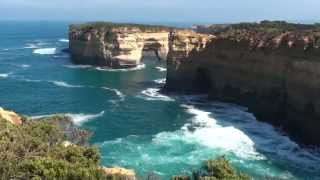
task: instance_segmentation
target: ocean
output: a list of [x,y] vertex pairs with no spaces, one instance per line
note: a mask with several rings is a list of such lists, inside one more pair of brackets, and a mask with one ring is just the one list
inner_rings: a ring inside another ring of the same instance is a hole
[[68,45],[68,22],[0,22],[0,106],[28,116],[39,116],[57,114],[66,114],[71,117],[77,126],[92,131],[94,134],[90,142],[101,150],[102,156],[101,164],[105,166],[120,166],[133,169],[141,176],[153,173],[167,180],[171,175],[186,174],[199,168],[204,160],[214,158],[225,155],[235,167],[257,179],[272,177],[280,179],[320,179],[320,155],[319,150],[302,148],[280,131],[265,123],[257,121],[252,113],[246,111],[246,107],[220,102],[207,102],[205,95],[184,96],[176,94],[166,95],[159,92],[160,88],[165,84],[166,68],[165,62],[160,62],[150,57],[144,57],[142,64],[135,68],[114,70],[82,65],[74,65],[71,61],[69,55],[62,52]]

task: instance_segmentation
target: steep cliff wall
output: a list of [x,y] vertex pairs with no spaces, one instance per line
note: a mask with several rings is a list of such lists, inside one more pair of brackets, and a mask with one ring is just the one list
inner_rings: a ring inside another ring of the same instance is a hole
[[[294,138],[306,144],[311,144],[320,145],[320,51],[320,35],[318,30],[289,31],[284,33],[268,33],[264,31],[258,31],[242,30],[236,29],[220,34],[201,51],[191,51],[189,55],[183,58],[177,58],[169,56],[167,63],[168,68],[166,90],[171,91],[178,91],[186,93],[207,93],[211,99],[237,103],[247,106],[259,119],[267,121],[281,127]],[[173,50],[168,54],[180,53]]]
[[[197,41],[203,41],[201,37],[208,37],[208,35],[201,35],[190,30],[175,29],[167,27],[130,24],[95,23],[89,23],[91,24],[71,25],[69,34],[70,44],[70,50],[74,63],[114,67],[128,67],[140,64],[144,52],[151,52],[160,60],[166,60],[169,51],[171,47],[176,48],[181,48],[189,50],[194,49],[194,46],[200,46]],[[177,34],[181,38],[177,41],[171,42],[170,36]]]
[[157,58],[162,59],[166,59],[169,47],[168,36],[169,38],[170,28],[164,27],[127,24],[92,23],[91,24],[75,25],[70,26],[69,38],[70,40],[70,51],[73,59],[76,63],[115,67],[126,66],[133,66],[140,63],[144,51],[152,51]]

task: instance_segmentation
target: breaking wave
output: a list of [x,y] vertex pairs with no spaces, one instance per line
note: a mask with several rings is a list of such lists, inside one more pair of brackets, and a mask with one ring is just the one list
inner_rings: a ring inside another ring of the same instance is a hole
[[167,71],[167,69],[159,66],[155,67],[155,68],[159,70],[157,71],[163,72]]
[[105,68],[97,67],[96,70],[102,71],[117,72],[121,72],[134,71],[141,70],[145,68],[147,66],[144,64],[139,64],[141,65],[137,65],[136,67],[131,68],[115,69],[109,68]]
[[[194,116],[191,120],[191,122],[183,126],[182,129],[185,136],[189,139],[195,140],[195,142],[199,143],[205,146],[216,149],[222,149],[225,151],[235,153],[239,157],[249,159],[247,158],[254,159],[264,159],[264,157],[258,153],[256,151],[254,147],[254,142],[245,134],[241,131],[231,126],[223,127],[217,124],[217,120],[211,117],[211,112],[204,111],[197,108],[191,105],[182,105],[182,107],[186,109],[186,112]],[[189,131],[189,129],[196,129],[193,131]]]
[[153,101],[153,100],[164,101],[175,101],[174,99],[168,96],[164,95],[159,92],[161,90],[158,88],[148,88],[148,89],[141,91],[141,95],[139,95],[137,96],[146,100]]
[[124,101],[125,100],[125,96],[122,92],[118,90],[113,88],[103,87],[101,88],[103,89],[112,91],[121,99],[119,100]]
[[100,113],[96,114],[84,114],[82,113],[78,114],[74,114],[68,113],[64,115],[71,117],[72,120],[75,125],[80,126],[85,123],[91,120],[95,119],[104,115],[105,111],[101,111]]
[[32,43],[27,43],[25,47],[23,48],[28,49],[36,49],[40,47],[36,44]]
[[[87,114],[81,113],[77,114],[69,113],[63,114],[66,116],[70,117],[75,125],[80,126],[85,123],[91,120],[95,119],[104,115],[105,111],[101,111],[100,113],[96,114]],[[55,116],[57,114],[52,114],[50,115],[43,115],[33,116],[30,118],[34,119],[37,119],[49,117]]]
[[166,82],[166,78],[162,78],[164,79],[160,79],[154,80],[155,83],[160,84],[165,84]]
[[47,81],[53,83],[54,85],[62,87],[75,88],[80,88],[85,86],[77,85],[72,85],[67,83],[63,81]]
[[63,39],[59,39],[59,42],[63,42],[68,43],[70,41],[67,39],[61,38]]
[[39,48],[41,49],[37,49],[33,50],[33,53],[36,54],[47,55],[51,55],[56,53],[56,48]]
[[0,73],[0,78],[5,78],[9,77],[10,74],[13,74],[11,72],[9,73]]

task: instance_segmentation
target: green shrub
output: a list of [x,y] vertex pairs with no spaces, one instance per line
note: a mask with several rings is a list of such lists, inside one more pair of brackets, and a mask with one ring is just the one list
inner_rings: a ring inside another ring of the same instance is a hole
[[201,170],[192,172],[192,178],[187,176],[174,176],[173,175],[172,180],[192,180],[190,179],[197,180],[248,180],[252,179],[249,176],[242,173],[237,172],[232,166],[227,159],[223,156],[216,159],[205,161]]
[[207,174],[208,175],[204,177],[213,177],[217,179],[234,179],[243,180],[250,179],[248,176],[241,173],[238,173],[231,165],[228,160],[224,157],[220,157],[214,160],[209,160],[204,163],[204,167],[202,167],[206,170]]
[[[84,179],[105,179],[105,174],[101,171],[99,166],[100,160],[100,155],[98,149],[93,147],[81,146],[81,143],[83,143],[84,139],[88,139],[88,134],[84,130],[80,130],[73,126],[72,123],[68,117],[60,116],[56,116],[52,117],[35,120],[23,118],[24,123],[20,126],[13,125],[0,118],[0,179],[75,179],[79,180]],[[72,142],[75,144],[66,147],[61,144],[67,140]],[[69,129],[71,132],[66,133]]]

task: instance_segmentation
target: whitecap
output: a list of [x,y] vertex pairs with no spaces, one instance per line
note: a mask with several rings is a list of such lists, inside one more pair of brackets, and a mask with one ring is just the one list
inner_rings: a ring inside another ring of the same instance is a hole
[[116,69],[108,68],[97,67],[96,70],[102,71],[117,72],[121,72],[134,71],[141,70],[145,68],[147,66],[144,64],[140,64],[135,67],[131,68]]
[[47,81],[53,83],[54,85],[62,87],[75,88],[80,88],[84,86],[79,85],[72,85],[67,83],[63,81]]
[[[99,112],[101,113],[95,114],[87,114],[81,113],[77,114],[69,113],[63,114],[66,116],[70,117],[75,125],[80,126],[85,123],[89,121],[97,118],[103,116],[105,112],[103,111]],[[57,114],[53,114],[49,115],[45,115],[31,116],[32,119],[38,119],[50,117],[54,116]]]
[[125,96],[122,92],[118,90],[113,88],[103,87],[101,88],[104,89],[112,91],[119,97],[121,101],[124,101],[125,100]]
[[23,48],[28,49],[35,49],[40,47],[36,44],[32,43],[27,43],[25,47]]
[[12,73],[1,73],[0,76],[0,78],[5,78],[10,77],[8,76]]
[[166,78],[162,78],[164,79],[160,79],[154,80],[155,83],[160,84],[165,84],[166,82]]
[[158,88],[149,88],[147,89],[142,91],[141,93],[142,95],[137,96],[140,97],[146,100],[153,101],[151,100],[166,101],[174,101],[174,99],[168,96],[164,95],[159,92],[161,90]]
[[91,120],[95,119],[104,115],[105,111],[101,111],[100,113],[96,114],[86,114],[82,113],[78,114],[73,114],[69,113],[65,114],[67,116],[71,118],[74,124],[79,126]]
[[21,80],[28,82],[44,82],[41,80],[37,80],[25,78],[24,78]]
[[31,66],[27,64],[20,64],[22,65],[17,65],[23,68],[29,68]]
[[41,49],[36,49],[32,52],[35,54],[47,55],[51,55],[56,53],[56,48],[39,48]]
[[67,39],[61,38],[63,39],[59,39],[59,42],[63,42],[68,43],[70,41]]
[[[215,149],[221,149],[227,152],[231,152],[235,154],[239,157],[247,159],[265,159],[265,157],[256,151],[254,142],[244,133],[238,129],[232,126],[228,126],[224,127],[217,124],[217,120],[210,116],[211,112],[204,111],[196,108],[190,105],[182,105],[182,107],[186,109],[186,112],[194,116],[189,124],[183,125],[182,130],[184,131],[184,135],[189,139],[194,139],[196,142],[208,147]],[[189,129],[196,129],[193,131],[189,131]]]
[[89,65],[62,65],[65,67],[73,69],[79,69],[90,68],[93,66]]
[[157,71],[163,72],[167,71],[167,69],[159,66],[155,67],[155,68],[159,70]]

